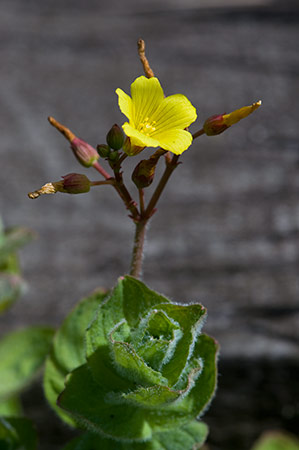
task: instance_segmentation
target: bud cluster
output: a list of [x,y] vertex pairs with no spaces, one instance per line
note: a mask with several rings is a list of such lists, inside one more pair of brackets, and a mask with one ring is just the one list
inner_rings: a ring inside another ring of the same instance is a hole
[[114,124],[107,134],[106,139],[107,144],[101,144],[97,146],[98,155],[112,163],[116,162],[119,158],[119,150],[123,147],[124,141],[124,136],[123,132],[120,127],[116,124]]

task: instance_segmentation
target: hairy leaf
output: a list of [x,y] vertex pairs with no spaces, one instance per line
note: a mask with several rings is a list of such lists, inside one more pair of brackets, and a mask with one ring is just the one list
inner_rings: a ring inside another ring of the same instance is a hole
[[72,419],[57,407],[56,403],[59,395],[64,388],[64,384],[66,375],[85,362],[85,333],[88,326],[91,322],[99,305],[103,302],[106,294],[102,292],[98,292],[93,295],[81,301],[73,310],[65,320],[60,328],[55,334],[50,354],[46,361],[44,380],[44,388],[46,396],[50,404],[61,417],[70,424],[75,425]]
[[172,429],[167,432],[161,433],[155,433],[151,441],[140,443],[127,443],[117,442],[113,440],[104,438],[92,433],[87,433],[75,439],[66,446],[63,450],[93,450],[97,449],[106,450],[193,450],[200,449],[206,439],[208,432],[207,426],[202,422],[193,421],[187,425],[182,427],[179,429]]

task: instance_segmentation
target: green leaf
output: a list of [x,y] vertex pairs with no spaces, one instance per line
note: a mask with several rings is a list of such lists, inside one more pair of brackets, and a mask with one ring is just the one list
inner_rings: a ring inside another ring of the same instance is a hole
[[164,405],[168,403],[172,402],[178,399],[180,395],[180,392],[172,390],[165,386],[153,386],[145,388],[141,387],[136,390],[136,391],[125,394],[124,393],[122,397],[131,402],[136,404],[136,406],[143,406],[147,408],[159,408]]
[[63,450],[93,450],[97,449],[106,450],[195,450],[201,448],[206,439],[208,432],[207,426],[202,422],[191,421],[192,422],[179,429],[172,429],[167,432],[161,433],[155,433],[152,440],[142,443],[129,443],[117,442],[113,440],[104,438],[92,433],[87,433],[75,439],[66,446]]
[[38,326],[35,326],[14,332],[5,336],[0,342],[0,397],[6,398],[19,391],[25,387],[30,382],[42,365],[49,351],[54,332],[52,329]]
[[72,415],[80,425],[94,432],[98,433],[118,439],[133,440],[147,440],[151,438],[151,429],[145,419],[141,411],[134,406],[123,404],[121,398],[116,396],[110,398],[106,395],[105,386],[101,386],[96,383],[86,363],[72,372],[67,381],[66,388],[59,397],[58,404]]
[[[217,376],[217,359],[218,345],[213,339],[206,335],[200,335],[194,349],[194,354],[193,358],[198,361],[199,359],[203,359],[203,367],[198,377],[186,396],[181,400],[165,407],[160,408],[158,416],[154,411],[149,410],[146,417],[155,432],[162,431],[166,427],[180,426],[203,413],[209,404],[212,398],[216,388]],[[191,374],[196,365],[191,362],[192,367]]]
[[21,247],[23,246],[34,238],[34,233],[26,228],[20,227],[13,227],[15,228],[8,229],[1,238],[0,243],[0,265],[2,265],[9,256],[9,255],[13,253]]
[[0,399],[0,416],[12,416],[16,417],[17,416],[21,416],[23,412],[21,403],[18,395],[13,395],[5,399]]
[[143,283],[130,276],[126,276],[119,279],[118,283],[111,295],[99,310],[96,318],[90,327],[86,335],[87,347],[87,356],[91,355],[99,346],[106,345],[109,334],[115,326],[125,319],[130,327],[136,327],[141,319],[157,305],[163,302],[168,303],[169,300],[146,287]]
[[35,430],[30,420],[23,418],[7,418],[0,417],[0,446],[1,450],[37,450],[37,438]]
[[143,319],[136,330],[132,332],[128,340],[134,347],[138,353],[150,367],[156,370],[161,370],[162,366],[171,358],[175,349],[176,345],[182,334],[178,324],[172,320],[162,311],[155,309]]
[[8,274],[16,274],[16,275],[20,274],[20,270],[19,261],[18,257],[16,253],[12,253],[5,256],[7,257],[2,260],[2,263],[0,259],[0,272],[2,272]]
[[20,276],[12,274],[4,274],[0,276],[0,314],[10,307],[17,299],[20,295],[20,294],[24,292],[26,285],[22,278]]
[[202,328],[207,311],[201,304],[179,305],[170,304],[168,305],[161,305],[161,309],[165,312],[180,325],[180,329],[183,330],[183,336],[178,343],[174,353],[168,363],[163,367],[162,372],[165,377],[168,378],[170,386],[175,385],[176,388],[181,388],[185,387],[180,384],[180,377],[184,375],[184,369],[186,368],[187,362],[191,355],[192,355],[193,345]]
[[139,384],[148,386],[157,385],[155,384],[167,385],[167,379],[163,377],[161,373],[154,370],[145,363],[142,358],[138,356],[138,355],[134,349],[130,344],[123,342],[114,342],[111,346],[111,356],[115,363],[115,368],[119,374],[128,379]]
[[50,404],[63,420],[75,426],[74,421],[59,408],[56,404],[58,396],[63,390],[66,375],[85,362],[85,332],[92,320],[100,304],[104,301],[106,294],[100,291],[81,301],[74,309],[65,320],[60,328],[55,335],[52,348],[49,356],[46,361],[44,380],[44,388],[46,396]]
[[157,442],[156,449],[175,450],[195,450],[201,448],[205,441],[207,437],[208,433],[208,428],[206,424],[202,422],[198,422],[194,420],[178,429],[168,430],[170,431],[155,434],[156,438],[153,440]]
[[266,432],[258,441],[251,450],[299,450],[299,441],[296,437],[284,432],[279,432],[274,431],[270,432]]
[[218,343],[212,338],[204,334],[202,334],[198,339],[195,345],[193,356],[193,358],[201,359],[203,362],[203,369],[190,392],[183,400],[181,407],[189,411],[191,417],[198,417],[205,411],[212,399],[216,389],[217,381],[217,367]]

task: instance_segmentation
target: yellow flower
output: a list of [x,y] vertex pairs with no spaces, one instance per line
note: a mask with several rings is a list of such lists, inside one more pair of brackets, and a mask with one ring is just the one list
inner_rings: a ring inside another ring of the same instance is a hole
[[124,122],[123,127],[125,134],[129,137],[132,146],[141,147],[160,147],[173,153],[180,154],[188,148],[192,142],[192,135],[184,129],[186,128],[197,119],[196,110],[190,102],[184,95],[178,94],[165,97],[159,81],[156,77],[148,78],[141,76],[134,81],[131,86],[131,97],[120,89],[116,90],[119,100],[119,106],[121,111],[130,121],[125,123]]

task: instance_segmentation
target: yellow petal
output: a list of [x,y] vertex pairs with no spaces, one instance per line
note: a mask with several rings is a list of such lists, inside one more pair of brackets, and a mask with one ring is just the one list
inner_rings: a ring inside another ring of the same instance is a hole
[[181,94],[176,94],[163,99],[159,107],[155,113],[151,116],[151,120],[156,121],[156,131],[150,135],[154,137],[159,134],[171,129],[183,129],[187,127],[196,120],[197,117],[196,110],[189,100],[185,96]]
[[230,126],[238,122],[242,119],[246,117],[262,105],[261,99],[260,101],[253,103],[252,105],[243,107],[228,114],[223,115],[223,120],[225,125]]
[[133,114],[132,121],[132,125],[137,127],[139,123],[143,122],[145,118],[150,118],[157,109],[164,98],[164,93],[159,81],[156,77],[147,78],[143,76],[141,76],[134,81],[131,86],[131,93],[133,105]]
[[122,113],[130,120],[132,116],[132,100],[124,91],[119,88],[115,91],[118,96],[118,101],[119,107]]
[[128,123],[126,122],[122,126],[125,133],[129,138],[130,136],[131,144],[133,145],[143,147],[156,147],[160,146],[159,141],[148,136],[140,132],[135,128]]
[[158,139],[160,145],[164,150],[168,150],[175,154],[179,155],[184,151],[188,149],[191,144],[193,139],[191,134],[185,130],[181,130],[175,129],[177,130],[168,130],[162,133],[157,136],[157,141]]

